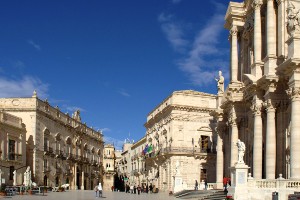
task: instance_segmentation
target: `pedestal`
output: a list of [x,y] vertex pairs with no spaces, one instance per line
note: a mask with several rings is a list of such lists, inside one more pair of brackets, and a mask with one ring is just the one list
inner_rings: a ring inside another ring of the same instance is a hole
[[299,60],[300,56],[300,50],[299,52],[300,48],[299,49],[300,41],[300,34],[298,33],[299,34],[295,34],[288,39],[286,43],[288,44],[288,58],[293,58],[291,59],[298,58]]
[[231,187],[228,188],[228,192],[227,196],[232,196],[234,200],[235,199],[244,200],[248,200],[248,193],[247,186],[248,188],[247,179],[248,171],[249,167],[243,163],[236,163],[235,166],[230,168],[231,172]]
[[174,175],[174,191],[173,189],[174,193],[175,193],[179,192],[183,190],[183,180],[181,176],[180,175],[176,175],[175,177]]

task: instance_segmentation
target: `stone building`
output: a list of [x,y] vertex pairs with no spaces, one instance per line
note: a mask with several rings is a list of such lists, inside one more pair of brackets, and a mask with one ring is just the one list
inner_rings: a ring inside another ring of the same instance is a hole
[[118,174],[120,179],[123,180],[123,185],[124,187],[127,183],[128,184],[130,185],[133,181],[133,177],[131,177],[132,166],[130,161],[131,159],[132,151],[131,153],[131,148],[133,144],[133,142],[128,139],[125,139],[122,150],[121,157],[122,157],[118,163]]
[[67,113],[65,114],[60,111],[58,107],[52,107],[47,100],[43,101],[38,98],[35,91],[31,98],[0,98],[0,108],[7,113],[12,114],[21,118],[26,127],[27,132],[26,137],[27,144],[26,149],[26,154],[27,160],[26,165],[31,167],[33,181],[39,185],[58,186],[68,183],[71,189],[91,189],[102,180],[103,138],[102,133],[86,126],[86,124],[81,122],[80,113],[78,110],[71,116]]
[[[22,123],[22,119],[13,115],[9,114],[5,112],[0,112],[0,185],[2,183],[8,185],[19,185],[23,184],[23,174],[26,169],[26,129],[25,124]],[[15,177],[14,181],[14,173],[16,173]]]
[[278,191],[281,199],[287,199],[287,194],[299,190],[300,180],[300,136],[299,132],[300,128],[300,75],[300,2],[295,0],[246,0],[242,2],[230,2],[225,17],[225,28],[229,30],[231,49],[230,82],[225,92],[218,95],[220,104],[215,116],[218,122],[218,144],[223,151],[218,152],[216,168],[219,175],[216,182],[221,182],[223,174],[229,176],[229,168],[234,166],[238,159],[236,145],[238,138],[245,143],[246,149],[244,160],[249,167],[250,174],[248,181],[248,188],[249,194],[243,193],[235,197],[239,199],[247,198],[264,199],[270,198],[273,191]]
[[115,153],[115,149],[113,145],[111,144],[106,144],[105,146],[104,144],[103,162],[103,168],[104,166],[103,173],[103,190],[109,191],[114,184],[114,175],[116,174],[115,167],[115,159],[116,161]]
[[157,106],[154,110],[149,113],[145,124],[146,130],[146,175],[149,182],[161,191],[173,191],[176,163],[179,163],[179,167],[182,176],[184,189],[193,189],[195,184],[195,180],[200,181],[206,180],[210,183],[214,183],[216,179],[215,166],[216,162],[216,144],[217,136],[213,126],[215,126],[211,112],[215,111],[217,103],[217,96],[215,95],[189,90],[185,90],[174,92]]
[[145,187],[147,183],[147,179],[145,174],[146,170],[145,155],[143,152],[144,149],[146,144],[146,137],[143,137],[138,141],[134,143],[131,147],[131,158],[130,163],[131,161],[132,170],[130,174],[130,178],[132,181],[133,179],[132,184],[137,186],[140,185],[140,186],[145,185]]

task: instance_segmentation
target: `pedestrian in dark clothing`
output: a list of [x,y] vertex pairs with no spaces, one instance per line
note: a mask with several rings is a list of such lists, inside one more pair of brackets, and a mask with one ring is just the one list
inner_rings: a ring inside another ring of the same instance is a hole
[[140,195],[141,189],[140,185],[139,184],[137,188],[138,194],[139,195]]
[[136,185],[134,185],[134,189],[132,190],[134,190],[134,194],[136,194]]
[[205,179],[205,180],[205,189],[206,191],[208,186],[207,179]]
[[153,188],[152,184],[150,184],[149,189],[150,193],[152,193]]
[[195,190],[198,190],[198,183],[196,179],[195,182]]

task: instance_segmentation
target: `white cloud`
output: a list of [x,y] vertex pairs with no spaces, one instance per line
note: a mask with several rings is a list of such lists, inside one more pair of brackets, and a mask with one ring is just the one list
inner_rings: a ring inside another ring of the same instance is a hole
[[40,79],[29,76],[24,76],[22,79],[18,80],[9,79],[4,77],[0,77],[0,96],[1,98],[6,97],[30,97],[33,95],[33,91],[36,90],[39,98],[45,98],[49,95],[47,95],[48,89],[48,84],[42,83],[42,81],[40,81]]
[[104,136],[104,142],[107,144],[113,144],[117,150],[121,150],[123,146],[124,142],[124,141],[114,138],[108,136]]
[[196,85],[208,84],[215,80],[214,78],[219,70],[224,70],[227,65],[228,65],[228,61],[223,58],[229,51],[220,47],[219,39],[222,31],[223,31],[224,15],[226,8],[223,4],[212,1],[211,3],[214,5],[215,9],[214,13],[211,17],[207,19],[207,24],[199,30],[192,42],[188,47],[189,41],[182,39],[184,36],[183,29],[178,26],[177,25],[177,29],[170,25],[176,24],[172,15],[161,14],[158,19],[162,24],[162,31],[166,34],[167,38],[176,51],[177,48],[185,47],[187,51],[181,52],[184,53],[184,57],[180,59],[177,63],[180,69],[187,74],[191,82]]
[[124,89],[121,89],[117,92],[123,96],[128,97],[132,96]]
[[36,44],[33,40],[29,40],[27,41],[28,43],[29,44],[35,48],[36,50],[40,51],[41,49],[40,45]]
[[72,113],[78,110],[81,112],[85,112],[85,109],[75,106],[69,106],[65,105],[63,106],[65,110],[66,109],[68,111],[72,112]]
[[161,24],[161,28],[164,33],[165,34],[167,39],[170,43],[175,51],[180,52],[184,51],[187,45],[188,45],[188,41],[187,40],[183,38],[184,34],[183,28],[181,24],[173,20],[173,16],[172,15],[168,15],[164,13],[162,13],[158,16],[158,20]]
[[110,132],[112,130],[109,128],[101,128],[100,131],[104,133],[105,132]]

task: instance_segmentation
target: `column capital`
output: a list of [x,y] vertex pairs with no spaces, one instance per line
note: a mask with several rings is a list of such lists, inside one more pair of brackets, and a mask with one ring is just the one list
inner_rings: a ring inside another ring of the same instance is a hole
[[300,100],[300,89],[299,87],[295,88],[297,87],[290,87],[290,88],[286,90],[287,95],[289,96],[291,100]]
[[275,112],[275,108],[273,104],[274,104],[274,101],[273,103],[271,99],[267,99],[263,104],[267,112]]
[[252,111],[254,115],[261,115],[261,110],[262,106],[261,102],[260,104],[258,103],[253,103],[250,108]]
[[283,2],[285,1],[283,0],[276,0],[276,1],[278,5],[278,6]]
[[254,9],[255,10],[259,10],[261,7],[263,3],[262,0],[254,0],[252,4],[252,6]]
[[235,26],[235,25],[231,27],[230,32],[231,37],[232,36],[236,36],[238,31],[237,26]]

